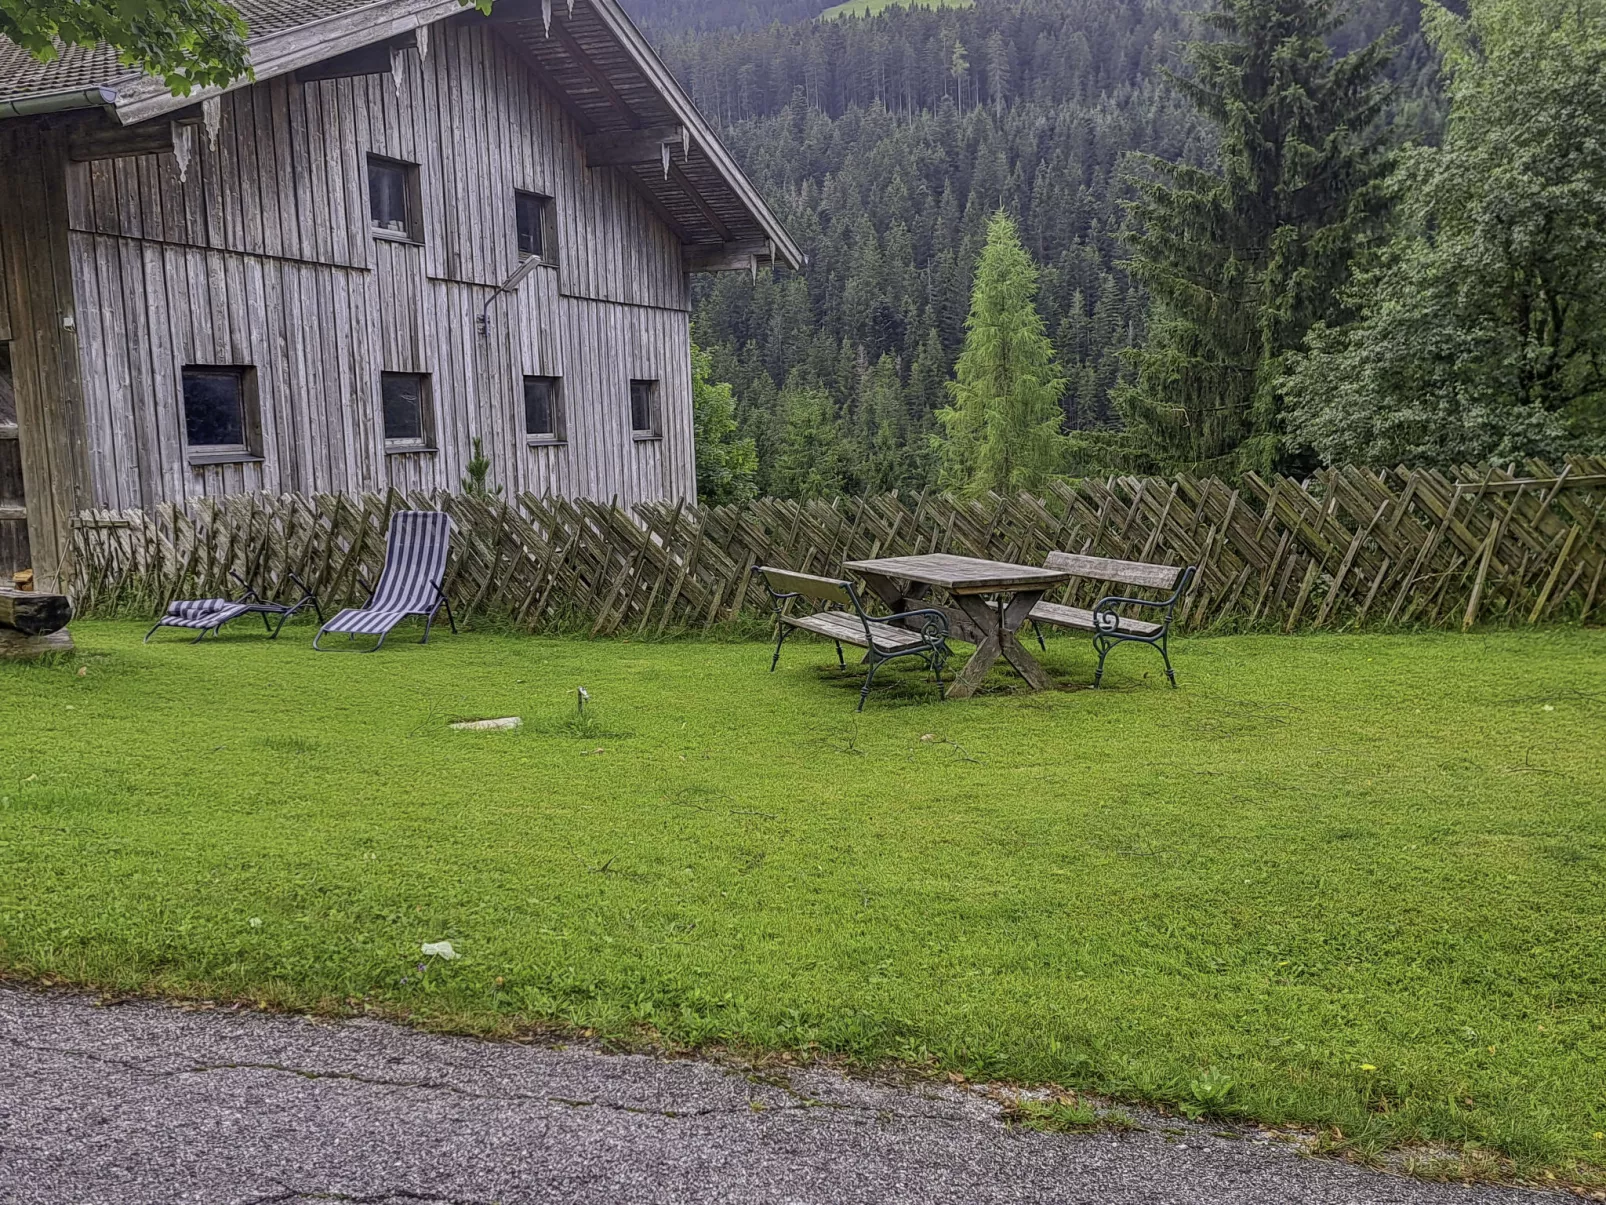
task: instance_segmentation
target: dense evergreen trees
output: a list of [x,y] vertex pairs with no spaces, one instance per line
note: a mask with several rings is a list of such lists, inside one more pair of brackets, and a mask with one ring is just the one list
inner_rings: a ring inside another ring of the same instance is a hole
[[[1597,174],[1578,142],[1599,149],[1598,62],[1577,37],[1563,58],[1512,54],[1472,104],[1473,59],[1498,57],[1485,41],[1544,12],[1594,13],[1605,0],[1477,0],[1455,64],[1457,123],[1443,149],[1410,150],[1400,185],[1384,187],[1392,141],[1435,147],[1445,111],[1437,61],[1420,32],[1416,0],[1352,0],[1341,26],[1335,0],[1216,0],[1214,29],[1200,29],[1187,0],[979,0],[973,9],[891,10],[875,18],[784,23],[791,0],[717,0],[695,16],[676,0],[635,0],[669,60],[808,253],[801,273],[730,274],[697,283],[694,324],[715,378],[734,385],[736,439],[752,443],[756,490],[793,495],[922,488],[942,480],[978,489],[1035,476],[1043,466],[1031,452],[982,467],[987,434],[974,373],[960,362],[968,316],[990,305],[977,277],[993,214],[1006,213],[1018,234],[1022,280],[1037,270],[1035,347],[1053,346],[1038,397],[1057,394],[1061,429],[1073,433],[1060,470],[1292,467],[1327,457],[1451,456],[1574,446],[1601,422]],[[1543,438],[1446,440],[1458,422],[1509,433],[1517,428],[1495,400],[1522,395]],[[1402,205],[1398,234],[1382,224],[1392,198]],[[1051,432],[1051,415],[1018,425],[1018,432]],[[1546,255],[1548,232],[1563,232],[1565,254]]]
[[1313,323],[1339,317],[1354,258],[1382,228],[1385,192],[1378,186],[1389,168],[1378,120],[1386,97],[1381,75],[1391,50],[1383,39],[1344,57],[1336,58],[1327,41],[1342,23],[1333,0],[1225,0],[1204,18],[1222,37],[1189,46],[1192,73],[1173,82],[1220,134],[1217,164],[1207,170],[1145,154],[1135,159],[1144,176],[1132,234],[1132,273],[1147,287],[1153,302],[1148,340],[1133,356],[1137,377],[1116,394],[1124,425],[1120,446],[1143,468],[1225,473],[1282,466],[1281,390],[1286,356],[1299,348]]
[[[697,340],[713,354],[715,378],[734,384],[741,432],[757,446],[760,491],[793,492],[839,477],[849,489],[922,488],[935,482],[938,461],[930,446],[964,336],[975,270],[991,216],[1002,207],[1015,219],[1024,251],[1041,267],[1037,305],[1066,383],[1060,402],[1068,426],[1098,426],[1113,421],[1110,391],[1121,372],[1121,352],[1142,337],[1146,301],[1121,268],[1122,158],[1131,147],[1201,163],[1211,155],[1208,133],[1155,70],[1184,36],[1183,18],[1164,3],[1030,0],[978,9],[895,11],[880,17],[668,39],[665,53],[707,112],[725,117],[725,138],[810,256],[802,273],[729,274],[698,283]],[[831,427],[826,472],[800,475],[782,455],[823,435]],[[955,45],[967,48],[967,78],[952,76]]]

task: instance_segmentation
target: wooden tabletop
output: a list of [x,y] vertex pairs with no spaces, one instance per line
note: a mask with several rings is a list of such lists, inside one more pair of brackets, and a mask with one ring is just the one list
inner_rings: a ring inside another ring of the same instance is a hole
[[1026,589],[1041,589],[1068,581],[1074,575],[1064,571],[944,554],[923,555],[845,562],[844,568],[861,573],[901,579],[942,587],[956,593],[974,593],[999,590]]

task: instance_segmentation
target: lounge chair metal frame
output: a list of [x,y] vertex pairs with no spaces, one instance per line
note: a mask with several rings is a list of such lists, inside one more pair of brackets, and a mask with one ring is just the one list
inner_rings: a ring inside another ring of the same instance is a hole
[[[290,572],[287,576],[302,592],[302,597],[291,606],[262,599],[258,590],[237,572],[230,570],[228,575],[240,584],[242,591],[238,598],[231,600],[218,600],[226,605],[216,608],[217,622],[201,627],[192,643],[200,643],[208,633],[217,636],[224,625],[247,614],[260,614],[270,640],[276,639],[287,620],[308,606],[313,607],[321,625],[324,619],[318,597],[296,573]],[[148,643],[157,630],[165,626],[189,629],[192,625],[175,621],[170,611],[163,614],[146,634],[142,643]],[[273,623],[273,617],[277,617],[277,624]]]

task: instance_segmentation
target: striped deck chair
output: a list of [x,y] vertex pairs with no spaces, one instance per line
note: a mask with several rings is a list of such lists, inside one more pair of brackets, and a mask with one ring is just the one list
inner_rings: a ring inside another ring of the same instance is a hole
[[[302,592],[302,598],[291,606],[262,599],[258,591],[231,569],[230,574],[242,587],[242,594],[236,599],[177,600],[170,602],[166,611],[146,634],[144,640],[147,644],[158,629],[168,626],[199,631],[193,643],[199,643],[209,632],[216,636],[223,625],[240,616],[253,613],[261,615],[271,640],[276,638],[287,620],[309,605],[315,609],[321,622],[323,617],[317,597],[296,574],[290,572],[289,577]],[[271,621],[277,616],[277,626]]]
[[365,652],[377,651],[391,629],[407,616],[420,615],[426,620],[422,644],[428,641],[431,626],[439,609],[444,607],[453,632],[457,631],[443,587],[452,523],[447,513],[428,511],[399,511],[392,515],[387,540],[386,558],[381,576],[366,608],[346,608],[322,626],[314,639],[314,648],[323,651],[318,642],[325,634],[378,635],[378,641]]

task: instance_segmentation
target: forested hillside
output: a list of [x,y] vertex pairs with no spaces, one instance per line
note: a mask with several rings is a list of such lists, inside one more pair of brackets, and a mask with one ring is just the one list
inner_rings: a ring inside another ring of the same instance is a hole
[[[1024,247],[1042,269],[1037,303],[1067,382],[1062,399],[1068,429],[1097,428],[1116,421],[1110,395],[1123,371],[1123,351],[1143,340],[1148,301],[1126,274],[1121,237],[1131,190],[1122,165],[1132,151],[1205,166],[1214,160],[1214,134],[1167,78],[1186,41],[1202,36],[1188,0],[985,0],[967,9],[893,9],[872,18],[798,21],[790,0],[676,7],[674,0],[637,0],[636,10],[669,61],[800,242],[810,261],[804,272],[723,276],[698,284],[695,337],[713,354],[713,376],[735,385],[738,428],[758,448],[758,489],[783,494],[922,487],[935,479],[938,457],[930,445],[964,333],[974,271],[991,215],[1001,208],[1015,217]],[[1432,129],[1432,62],[1416,27],[1414,0],[1371,0],[1333,40],[1342,47],[1361,44],[1392,24],[1400,26],[1396,110],[1408,129]],[[725,20],[748,28],[707,28]]]

